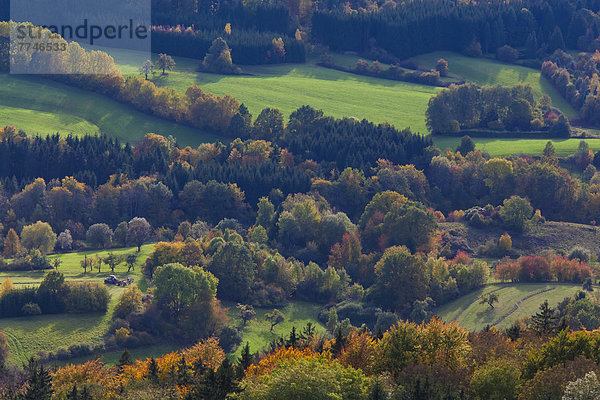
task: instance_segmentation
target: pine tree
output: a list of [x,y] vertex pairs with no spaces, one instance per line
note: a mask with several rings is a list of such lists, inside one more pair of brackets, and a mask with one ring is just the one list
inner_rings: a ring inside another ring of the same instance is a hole
[[556,326],[556,314],[554,309],[549,306],[548,300],[546,300],[540,305],[539,309],[540,311],[531,317],[533,329],[537,331],[540,335],[544,334],[548,334],[552,332]]
[[341,327],[338,327],[335,332],[335,337],[334,342],[332,346],[332,350],[334,355],[339,355],[344,348],[346,344],[346,338],[343,334]]
[[192,378],[187,364],[185,358],[186,357],[182,355],[179,363],[177,369],[177,383],[180,385],[187,385],[191,382]]
[[384,387],[380,380],[376,380],[372,387],[371,386],[370,392],[368,398],[368,400],[385,400],[389,397],[387,395]]
[[119,360],[118,365],[119,371],[121,371],[125,365],[129,365],[133,364],[133,360],[131,355],[129,351],[125,349],[122,354]]
[[558,49],[562,49],[563,50],[566,48],[562,32],[559,26],[556,26],[549,39],[549,49],[552,53],[553,52]]
[[249,366],[252,365],[253,360],[254,356],[251,354],[249,346],[249,342],[247,342],[243,349],[241,353],[241,355],[238,361],[238,377],[241,378],[244,376],[244,373]]
[[23,400],[51,400],[52,395],[51,378],[49,371],[32,358],[30,358],[29,362],[25,369],[28,376],[27,383],[27,388],[23,396]]
[[296,330],[295,326],[293,326],[291,331],[289,339],[286,344],[287,344],[288,347],[291,347],[296,348],[298,344],[298,335],[296,334]]
[[67,400],[79,400],[77,385],[75,383],[71,392],[67,394]]
[[151,358],[148,368],[148,375],[154,382],[158,381],[158,366],[156,360],[153,358]]
[[537,38],[535,32],[531,32],[527,39],[525,46],[526,48],[526,56],[529,58],[535,58],[537,57],[538,45]]

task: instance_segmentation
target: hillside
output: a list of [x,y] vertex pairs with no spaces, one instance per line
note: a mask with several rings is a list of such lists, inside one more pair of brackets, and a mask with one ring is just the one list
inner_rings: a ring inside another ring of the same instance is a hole
[[165,135],[174,135],[182,144],[196,146],[205,141],[216,140],[216,136],[198,129],[171,122],[136,110],[132,107],[110,99],[105,96],[33,76],[23,76],[0,74],[0,126],[11,124],[31,135],[40,134],[53,134],[57,132],[64,134],[72,133],[80,135],[87,133],[94,134],[103,133],[123,141],[135,142],[149,132]]
[[[116,303],[119,296],[125,289],[121,287],[109,286],[111,299],[107,313],[103,314],[91,314],[79,315],[75,314],[41,315],[29,317],[11,318],[0,318],[0,330],[7,334],[10,353],[8,360],[12,363],[18,365],[26,362],[28,358],[34,355],[41,350],[50,352],[78,344],[98,345],[103,343],[103,337],[111,323],[112,309]],[[60,258],[63,262],[59,268],[60,272],[64,274],[66,281],[87,281],[102,282],[105,277],[111,274],[109,267],[105,265],[100,273],[96,271],[84,273],[80,266],[80,261],[86,256],[91,257],[97,255],[102,257],[106,256],[107,251],[89,251],[53,256],[51,258]],[[22,286],[35,286],[40,283],[47,271],[12,271],[0,273],[0,282],[9,277],[17,287]],[[114,272],[119,278],[132,277],[143,291],[147,288],[141,272],[141,266],[154,246],[150,244],[143,246],[138,258],[136,270],[128,274],[126,264],[119,264]],[[136,248],[126,248],[122,249],[110,249],[114,254],[121,255],[133,252]]]
[[[489,325],[501,329],[505,329],[518,319],[536,314],[541,303],[548,300],[550,306],[554,307],[566,297],[570,297],[582,287],[578,285],[571,285],[547,283],[539,284],[493,284],[459,298],[437,309],[436,313],[445,321],[456,321],[469,330],[480,330]],[[499,300],[492,309],[488,304],[480,304],[482,296],[495,292]]]
[[[598,253],[598,228],[590,225],[561,222],[548,222],[534,226],[522,234],[510,232],[513,239],[513,250],[525,254],[535,254],[545,250],[557,250],[567,252],[577,245],[583,247],[594,253]],[[496,240],[506,231],[498,228],[479,229],[462,223],[440,223],[439,227],[454,249],[463,250],[471,253],[490,240]]]

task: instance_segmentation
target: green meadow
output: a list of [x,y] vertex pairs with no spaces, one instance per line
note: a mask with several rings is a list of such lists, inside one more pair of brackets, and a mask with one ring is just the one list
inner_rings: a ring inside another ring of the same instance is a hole
[[[550,306],[554,307],[566,297],[572,297],[577,291],[581,289],[581,285],[545,283],[537,283],[535,284],[493,284],[459,298],[439,308],[436,313],[445,321],[456,321],[468,330],[480,330],[489,325],[503,330],[519,319],[530,316],[536,313],[543,302],[547,299]],[[481,297],[493,292],[498,296],[498,301],[492,309],[487,303],[480,304]]]
[[[111,297],[107,313],[42,315],[29,317],[9,318],[0,318],[0,330],[7,335],[10,352],[9,362],[16,364],[24,363],[29,357],[33,356],[40,350],[51,352],[77,344],[84,344],[97,345],[103,343],[103,337],[111,324],[112,310],[124,288],[112,286],[108,286]],[[85,274],[79,263],[85,256],[92,257],[97,255],[103,257],[107,255],[108,251],[87,251],[53,256],[49,258],[59,258],[63,261],[58,270],[65,275],[66,281],[91,281],[102,282],[105,277],[111,274],[109,267],[104,265],[101,272],[88,270]],[[133,278],[135,283],[144,291],[147,287],[146,282],[142,275],[141,268],[153,248],[154,244],[149,244],[142,247],[134,270],[127,274],[127,267],[123,262],[115,268],[115,275],[122,279],[129,277]],[[9,277],[16,286],[37,286],[48,271],[11,271],[0,273],[0,281]],[[136,248],[110,249],[115,255],[123,255],[135,252]]]
[[147,133],[152,132],[167,136],[172,135],[176,137],[183,143],[196,146],[210,140],[216,140],[216,136],[198,129],[168,121],[136,110],[132,107],[109,98],[105,96],[34,76],[24,76],[0,74],[0,126],[12,124],[32,135],[39,134],[45,135],[59,132],[63,134],[72,133],[78,135],[103,133],[120,140],[134,143]]

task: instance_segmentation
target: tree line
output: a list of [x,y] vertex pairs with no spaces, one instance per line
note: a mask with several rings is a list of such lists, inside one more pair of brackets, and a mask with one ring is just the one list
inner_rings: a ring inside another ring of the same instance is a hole
[[[312,33],[315,39],[329,46],[334,50],[349,50],[367,54],[372,53],[378,54],[381,61],[410,58],[415,55],[441,50],[467,51],[472,43],[477,43],[479,53],[495,53],[501,46],[523,47],[527,44],[534,48],[532,58],[551,53],[557,49],[580,48],[587,50],[588,45],[598,36],[597,16],[598,6],[591,1],[582,3],[565,0],[549,1],[530,0],[506,3],[488,2],[475,4],[458,2],[445,3],[424,0],[395,6],[393,2],[388,6],[372,3],[369,9],[360,4],[335,4],[329,9],[320,9],[312,14]],[[387,55],[387,60],[380,58]]]

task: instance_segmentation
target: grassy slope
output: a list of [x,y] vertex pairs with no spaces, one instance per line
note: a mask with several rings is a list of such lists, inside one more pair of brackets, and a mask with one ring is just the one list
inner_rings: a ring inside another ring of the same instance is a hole
[[[46,315],[32,317],[6,318],[0,319],[0,331],[4,331],[9,339],[10,356],[8,361],[19,364],[25,361],[39,350],[54,351],[75,344],[102,344],[102,338],[109,326],[113,307],[124,288],[110,286],[111,300],[107,314],[88,314],[78,315],[74,314]],[[59,269],[65,276],[67,281],[75,280],[80,281],[101,281],[110,274],[109,269],[104,265],[102,273],[88,271],[85,275],[79,264],[84,255],[92,256],[97,254],[103,257],[107,252],[88,251],[90,252],[72,253],[53,257],[59,257],[64,261]],[[121,278],[132,276],[142,289],[145,290],[145,282],[141,277],[141,266],[154,246],[150,244],[142,247],[135,271],[128,274],[126,264],[120,264],[115,271],[115,275]],[[10,277],[16,285],[36,285],[40,282],[47,271],[29,271],[17,272],[0,272],[0,280]],[[113,249],[114,254],[125,254],[133,252],[135,248]]]
[[[539,283],[541,284],[499,284],[491,285],[462,297],[439,308],[436,313],[445,321],[455,320],[469,330],[479,330],[488,325],[494,325],[499,328],[503,329],[508,327],[517,319],[531,315],[538,311],[539,305],[547,299],[551,307],[555,306],[566,297],[571,296],[582,287],[578,285]],[[481,296],[493,292],[499,296],[499,302],[495,304],[495,308],[491,309],[487,304],[480,304]],[[518,307],[515,311],[514,306],[518,303]],[[549,291],[540,292],[549,289]]]
[[[577,111],[565,101],[547,79],[543,78],[539,71],[529,68],[501,63],[494,60],[479,58],[472,58],[449,52],[433,52],[412,58],[423,67],[433,68],[439,58],[444,58],[449,64],[449,79],[470,81],[480,85],[514,85],[520,83],[531,85],[535,95],[540,96],[545,93],[551,97],[555,107],[563,111],[569,118],[574,120],[579,118]],[[496,156],[514,154],[526,154],[537,155],[541,154],[548,139],[506,139],[476,138],[477,148]],[[558,156],[566,156],[575,152],[579,143],[579,139],[562,140],[553,140]],[[456,147],[461,139],[436,137],[435,141],[437,146],[443,149]],[[596,150],[600,149],[600,139],[588,139],[587,141],[592,149]]]
[[[316,66],[313,60],[303,65],[249,66],[243,69],[254,76],[225,76],[195,72],[198,60],[176,57],[177,68],[167,76],[154,76],[154,81],[160,86],[171,86],[182,92],[193,83],[219,95],[231,94],[246,104],[255,116],[265,106],[277,107],[287,114],[303,104],[323,109],[326,114],[337,116],[353,116],[379,122],[386,120],[401,128],[409,126],[416,132],[426,132],[424,116],[428,99],[440,89],[427,86],[385,80],[349,74]],[[503,64],[490,59],[476,59],[449,52],[437,52],[415,57],[416,62],[431,68],[441,56],[449,61],[452,78],[472,81],[482,85],[513,85],[519,83],[530,84],[537,96],[546,93],[552,97],[554,104],[572,118],[577,118],[577,113],[536,70],[519,66]],[[547,140],[525,139],[495,139],[477,138],[476,142],[479,148],[495,156],[511,154],[541,154]],[[113,52],[116,61],[124,74],[135,74],[140,60],[139,56]],[[580,140],[553,140],[558,155],[563,156],[574,153]],[[457,147],[460,138],[435,137],[436,145],[443,149]],[[348,67],[354,65],[359,57],[346,55],[333,55],[337,63]],[[587,141],[594,150],[600,149],[600,140],[592,139]]]
[[449,63],[449,77],[473,82],[479,85],[491,86],[496,85],[511,86],[520,83],[527,84],[531,86],[535,95],[539,97],[546,92],[551,98],[555,107],[561,110],[571,119],[578,119],[578,113],[570,104],[565,101],[547,79],[541,76],[540,71],[534,69],[521,66],[505,64],[494,60],[481,58],[472,58],[449,52],[434,52],[412,58],[423,67],[434,68],[438,59],[443,58]]
[[149,132],[175,136],[183,145],[197,145],[208,140],[216,140],[214,136],[200,130],[178,124],[137,111],[131,107],[104,96],[33,76],[21,76],[0,74],[0,127],[11,123],[31,134],[70,133],[80,134],[101,132],[124,141],[134,142]]
[[[256,318],[252,320],[243,328],[241,332],[243,339],[242,343],[235,353],[236,357],[240,355],[243,346],[248,342],[250,347],[251,352],[261,351],[265,347],[272,341],[281,336],[287,337],[294,325],[299,333],[310,321],[316,328],[318,333],[325,333],[326,329],[318,320],[318,314],[321,307],[318,305],[304,302],[294,301],[289,303],[285,307],[279,308],[285,315],[285,321],[275,326],[272,332],[270,330],[270,323],[265,320],[265,314],[272,311],[274,308],[256,308]],[[230,308],[229,315],[234,325],[241,326],[241,321],[238,316],[235,304],[225,304]]]
[[[595,226],[563,222],[547,222],[532,227],[522,234],[511,232],[513,243],[513,249],[521,254],[538,254],[545,250],[559,250],[567,253],[576,246],[584,247],[594,254],[598,253],[598,230]],[[478,247],[483,245],[490,240],[496,240],[506,231],[499,228],[478,229],[463,223],[443,223],[439,225],[441,230],[449,234],[450,241],[456,244],[467,243],[471,251],[476,251]]]
[[[355,75],[316,66],[313,60],[304,64],[292,64],[261,66],[244,66],[244,72],[252,75],[234,76],[200,73],[196,72],[198,60],[180,57],[175,57],[177,65],[175,70],[166,76],[155,75],[152,80],[159,86],[170,86],[183,93],[192,84],[200,86],[207,91],[220,95],[230,94],[244,103],[255,117],[266,107],[277,107],[287,116],[302,105],[309,105],[335,117],[350,117],[365,118],[376,123],[388,121],[401,129],[409,125],[414,132],[426,133],[425,120],[424,116],[429,98],[441,89],[434,87],[380,79]],[[138,55],[116,51],[110,51],[123,74],[136,74],[140,59]]]

